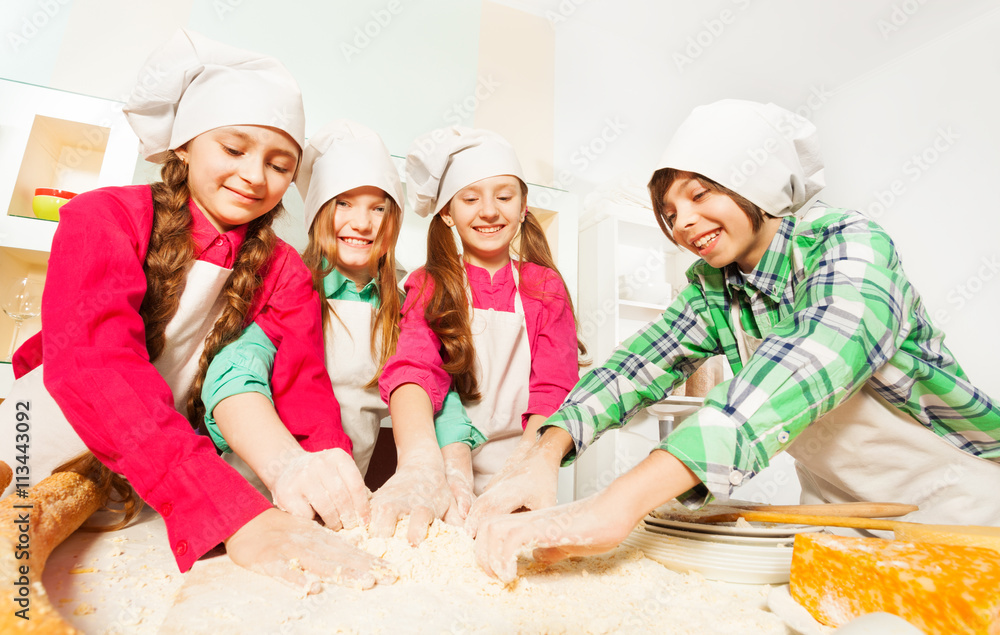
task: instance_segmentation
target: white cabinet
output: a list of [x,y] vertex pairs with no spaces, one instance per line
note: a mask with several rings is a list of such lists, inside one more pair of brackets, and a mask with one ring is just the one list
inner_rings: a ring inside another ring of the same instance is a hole
[[[121,111],[123,103],[0,79],[0,294],[6,293],[11,283],[22,276],[44,279],[50,249],[57,222],[36,218],[32,210],[32,199],[36,188],[67,190],[77,193],[108,185],[132,184],[138,158],[138,142]],[[0,347],[5,355],[14,336],[14,321],[0,312]],[[6,395],[14,378],[10,362],[2,361],[0,365],[0,399]],[[24,321],[17,338],[19,345],[41,328],[41,318]]]
[[[686,282],[685,271],[696,258],[688,252],[680,250],[663,235],[650,209],[617,205],[608,206],[589,214],[581,223],[579,243],[579,274],[580,286],[578,306],[581,333],[588,347],[589,356],[595,366],[604,363],[616,346],[662,313]],[[577,460],[575,492],[577,498],[587,496],[602,488],[643,459],[660,439],[660,418],[648,411],[642,411],[621,429],[608,432]]]

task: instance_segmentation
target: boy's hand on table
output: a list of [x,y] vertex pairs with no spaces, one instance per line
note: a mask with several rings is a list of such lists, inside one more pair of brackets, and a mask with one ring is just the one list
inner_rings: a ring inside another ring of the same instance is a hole
[[397,576],[388,563],[359,549],[313,522],[272,508],[255,517],[226,540],[227,553],[234,563],[247,569],[278,579],[310,594],[322,591],[322,581],[350,587],[371,588],[377,583],[393,583]]
[[317,452],[301,452],[286,463],[270,489],[276,506],[280,509],[300,518],[312,519],[317,515],[322,519],[327,527],[333,530],[348,529],[368,524],[371,516],[370,494],[352,457],[343,449],[336,448]]
[[[568,504],[532,512],[496,517],[483,522],[476,537],[476,558],[486,572],[506,582],[512,581],[517,575],[517,557],[527,551],[539,562],[554,562],[568,557],[592,555],[608,551],[622,542],[648,512],[700,483],[698,477],[682,462],[666,451],[656,449],[635,467],[616,479],[605,489],[587,498]],[[488,491],[476,503],[487,497]]]
[[423,541],[432,522],[445,516],[454,499],[446,476],[440,451],[435,448],[434,452],[410,457],[398,467],[394,475],[372,495],[372,519],[370,525],[370,535],[381,537],[389,537],[394,533],[398,520],[409,514],[408,541],[415,546]]
[[537,562],[554,562],[569,557],[599,554],[611,550],[627,537],[634,527],[632,523],[618,520],[623,516],[609,497],[599,494],[568,504],[525,513],[495,517],[484,521],[480,526],[475,545],[477,561],[486,572],[508,584],[517,577],[517,557],[528,552]]

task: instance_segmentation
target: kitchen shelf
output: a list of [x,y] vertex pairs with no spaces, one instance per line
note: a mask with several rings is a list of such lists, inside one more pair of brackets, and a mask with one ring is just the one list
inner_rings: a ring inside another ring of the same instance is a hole
[[[12,283],[19,278],[28,277],[44,281],[47,269],[48,252],[7,247],[0,247],[0,302],[6,299],[2,294],[6,294]],[[0,359],[5,359],[15,332],[15,321],[0,310]],[[19,346],[41,329],[41,317],[36,317],[23,322],[18,334],[17,346]],[[4,381],[0,377],[0,398],[5,396],[9,387],[4,385]]]
[[[45,278],[49,253],[58,222],[36,218],[31,205],[35,189],[43,187],[81,193],[98,187],[133,184],[139,162],[138,141],[121,112],[124,103],[0,78],[0,294],[6,293],[13,281],[21,277]],[[0,311],[0,356],[5,356],[14,335],[14,321]],[[13,380],[12,366],[8,363],[0,363],[0,399],[7,395]],[[17,344],[21,344],[41,329],[41,318],[37,317],[22,323]]]
[[31,207],[35,189],[39,187],[76,192],[82,192],[98,187],[101,168],[103,164],[110,134],[110,127],[40,115],[35,115],[20,165],[8,211],[8,215],[37,219]]
[[[686,284],[685,271],[695,259],[694,255],[680,250],[662,234],[650,210],[635,206],[615,205],[588,213],[579,235],[579,274],[581,283],[579,300],[580,330],[594,364],[602,364],[617,346],[663,313],[678,291]],[[577,459],[576,497],[581,498],[602,489],[615,477],[633,467],[647,455],[660,440],[660,417],[646,409],[641,411],[621,429],[607,432]]]
[[632,308],[642,310],[647,310],[661,313],[666,310],[667,305],[663,305],[619,299],[618,303],[620,307],[627,308]]
[[662,401],[647,407],[647,411],[659,417],[672,417],[676,420],[681,419],[689,415],[698,409],[701,408],[704,402],[704,398],[698,397],[676,396],[670,396]]
[[0,210],[0,245],[35,250],[49,251],[57,222],[35,218],[32,207],[35,188],[60,189],[80,193],[103,186],[132,184],[138,161],[138,141],[125,119],[120,102],[8,80],[0,79]]

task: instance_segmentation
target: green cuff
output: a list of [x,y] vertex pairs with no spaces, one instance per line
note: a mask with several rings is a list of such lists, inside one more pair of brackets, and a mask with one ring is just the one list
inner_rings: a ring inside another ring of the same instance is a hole
[[472,423],[457,392],[450,391],[446,396],[441,409],[435,416],[434,424],[436,436],[440,447],[444,447],[452,443],[464,443],[474,450],[488,440]]
[[220,451],[227,452],[231,450],[218,428],[214,416],[214,409],[225,398],[242,393],[255,392],[262,394],[273,402],[270,380],[276,349],[257,324],[250,324],[239,339],[223,348],[212,361],[207,372],[201,395],[205,406],[205,424],[211,438]]

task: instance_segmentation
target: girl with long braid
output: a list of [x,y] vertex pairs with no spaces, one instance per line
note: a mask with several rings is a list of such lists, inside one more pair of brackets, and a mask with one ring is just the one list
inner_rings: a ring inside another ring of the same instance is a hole
[[373,586],[382,563],[306,521],[276,509],[216,453],[210,438],[195,431],[202,425],[201,385],[212,357],[253,322],[279,347],[274,376],[276,408],[298,424],[290,430],[306,451],[351,451],[323,363],[319,307],[308,270],[294,250],[276,237],[270,225],[282,209],[281,200],[298,169],[304,143],[304,114],[298,85],[275,59],[225,46],[183,30],[150,57],[124,110],[146,160],[163,164],[160,183],[100,189],[80,195],[62,210],[52,249],[43,296],[43,330],[19,349],[13,362],[17,379],[3,408],[27,402],[33,414],[31,474],[39,480],[51,471],[75,470],[150,504],[164,518],[171,548],[181,571],[187,571],[196,559],[223,541],[233,562],[301,586],[315,578]]

